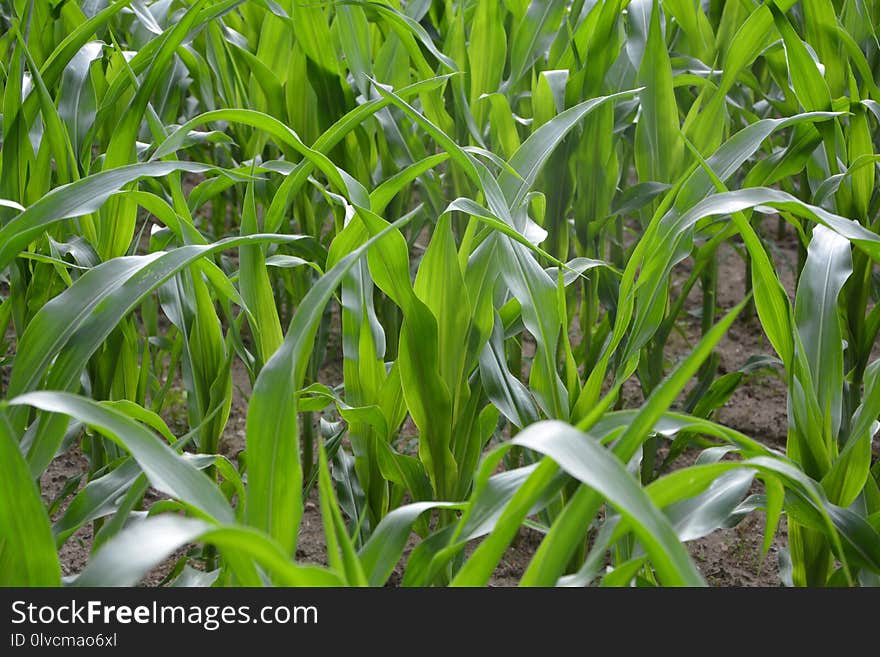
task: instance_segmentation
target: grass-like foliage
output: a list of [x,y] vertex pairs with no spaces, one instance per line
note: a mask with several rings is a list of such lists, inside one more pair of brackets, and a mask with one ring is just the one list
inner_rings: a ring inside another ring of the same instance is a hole
[[[735,2],[651,0],[251,0],[2,0],[0,15],[0,585],[134,585],[175,554],[168,584],[384,586],[394,574],[402,585],[486,585],[523,528],[540,534],[521,585],[696,586],[705,582],[686,545],[762,511],[766,555],[783,517],[787,524],[786,583],[803,586],[880,584],[880,470],[872,444],[880,424],[880,284],[880,191],[880,1],[869,0]],[[774,371],[787,389],[788,442],[776,445],[715,421],[751,370],[720,370],[718,346],[737,324],[765,336],[757,368]],[[319,564],[295,556],[308,497],[316,495],[327,551]],[[740,304],[720,306],[719,252],[738,253],[748,286]],[[73,451],[89,464],[50,500],[40,485],[57,456]],[[796,285],[784,278],[767,214],[797,239]],[[85,527],[90,529],[88,566],[63,578],[59,550]],[[670,349],[682,333],[688,349]]]

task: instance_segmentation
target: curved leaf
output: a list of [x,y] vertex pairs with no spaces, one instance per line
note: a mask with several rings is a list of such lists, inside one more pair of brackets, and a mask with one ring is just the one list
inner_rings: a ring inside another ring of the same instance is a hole
[[63,392],[51,392],[39,391],[24,394],[9,401],[9,405],[28,405],[45,411],[71,416],[96,429],[131,453],[155,488],[198,510],[209,518],[224,522],[231,522],[234,518],[232,510],[218,488],[202,473],[149,431],[123,413],[101,405],[89,399]]

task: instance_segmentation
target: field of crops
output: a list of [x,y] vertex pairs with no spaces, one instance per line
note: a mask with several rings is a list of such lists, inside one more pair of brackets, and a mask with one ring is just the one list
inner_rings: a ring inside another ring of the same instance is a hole
[[872,586],[880,584],[880,350],[875,349],[880,328],[880,0],[2,0],[0,18],[0,586],[487,586],[682,586],[717,585]]

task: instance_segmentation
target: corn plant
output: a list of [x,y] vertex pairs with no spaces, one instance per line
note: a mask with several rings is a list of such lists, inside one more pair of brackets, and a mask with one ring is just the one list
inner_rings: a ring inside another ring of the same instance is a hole
[[[880,414],[880,368],[874,349],[880,327],[876,265],[879,261],[880,3],[869,0],[703,3],[666,0],[475,0],[302,2],[298,0],[0,1],[0,137],[0,584],[134,585],[185,545],[197,544],[173,564],[167,582],[213,585],[385,585],[397,568],[402,584],[485,586],[524,527],[542,536],[519,579],[522,585],[695,586],[705,582],[684,544],[764,512],[763,556],[786,516],[791,585],[875,585],[880,574],[880,472],[873,447]],[[777,446],[716,420],[756,363],[774,365],[787,390],[788,440]],[[720,372],[720,348],[734,325],[758,327],[765,339],[737,372]],[[295,557],[306,502],[317,488],[325,563],[303,563]],[[731,247],[741,261],[747,287],[740,304],[721,309],[719,254]],[[78,449],[89,464],[47,503],[41,481],[56,457]],[[61,547],[88,526],[92,535],[86,569],[62,578]],[[798,238],[791,295],[775,253],[786,230]],[[689,349],[674,357],[674,335],[685,335]],[[695,452],[693,466],[673,463],[686,449]]]

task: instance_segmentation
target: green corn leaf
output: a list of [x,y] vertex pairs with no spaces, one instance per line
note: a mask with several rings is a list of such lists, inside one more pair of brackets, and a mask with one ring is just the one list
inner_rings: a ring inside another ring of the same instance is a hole
[[538,420],[538,412],[526,386],[508,370],[503,347],[503,323],[497,314],[491,339],[480,355],[480,374],[483,386],[489,398],[511,423],[522,429]]
[[449,159],[449,155],[445,153],[440,153],[423,159],[407,167],[384,181],[370,193],[370,209],[374,212],[381,215],[387,206],[398,193],[424,173],[434,168]]
[[824,77],[827,82],[832,97],[839,97],[844,94],[846,82],[846,62],[842,55],[842,48],[837,37],[837,30],[838,24],[837,13],[833,4],[830,0],[807,0],[803,3],[804,15],[804,29],[805,42],[813,46],[819,59],[824,65]]
[[833,462],[831,468],[821,481],[823,488],[832,502],[845,507],[850,505],[863,490],[867,479],[870,475],[871,453],[871,441],[877,430],[876,418],[880,413],[880,361],[875,361],[865,371],[865,392],[862,403],[854,415],[849,437],[840,454]]
[[[402,389],[411,417],[420,430],[419,454],[430,476],[432,485],[441,499],[450,494],[455,481],[457,468],[451,449],[454,391],[449,388],[448,379],[444,379],[440,351],[440,325],[437,317],[421,299],[410,282],[406,242],[398,232],[393,232],[378,243],[368,256],[370,270],[376,283],[404,311],[401,331],[399,363]],[[373,235],[386,228],[387,223],[375,214],[358,208],[358,214]],[[459,358],[453,353],[444,355],[450,363],[447,367],[458,368],[450,362]],[[457,306],[459,310],[468,308],[466,304]],[[453,255],[452,263],[457,267],[457,261]],[[453,333],[454,329],[450,326],[446,333]]]
[[698,218],[733,213],[761,206],[765,206],[793,214],[823,225],[851,242],[875,261],[880,261],[880,238],[856,222],[804,202],[784,192],[767,188],[751,188],[714,195],[699,203],[682,217],[682,223],[687,223]]
[[458,396],[456,389],[465,373],[465,346],[460,338],[467,333],[470,322],[469,311],[471,305],[463,276],[458,264],[458,255],[449,214],[444,214],[435,226],[431,241],[420,263],[418,272],[413,285],[413,290],[417,297],[422,300],[437,320],[439,360],[439,372],[451,394]]
[[[239,244],[263,241],[267,236],[249,236],[242,238],[232,238],[210,245],[181,247],[168,253],[114,259],[90,271],[79,279],[76,284],[41,309],[21,338],[24,349],[18,365],[14,370],[9,390],[12,396],[36,389],[51,362],[52,368],[48,378],[50,389],[74,391],[78,382],[78,376],[87,361],[125,316],[139,304],[143,298],[188,265],[209,254]],[[28,458],[35,475],[42,472],[54,455],[62,438],[64,427],[57,419],[39,423],[37,432],[28,449]],[[26,414],[15,409],[12,419],[21,430]],[[275,236],[268,240],[288,241],[292,238]]]
[[292,18],[297,40],[310,59],[332,74],[338,73],[338,63],[333,49],[329,47],[333,42],[324,8],[318,5],[295,3],[292,7]]
[[769,7],[773,14],[774,21],[783,38],[791,83],[802,107],[807,111],[827,111],[831,109],[831,95],[827,84],[810,54],[787,18],[777,6],[770,2]]
[[604,103],[632,96],[637,90],[631,90],[588,100],[566,110],[534,132],[519,148],[509,160],[510,166],[519,173],[519,178],[505,171],[497,180],[510,207],[517,207],[523,200],[539,174],[541,169],[553,151],[570,131],[591,111]]
[[9,405],[26,405],[46,411],[70,416],[93,427],[131,453],[156,489],[178,499],[208,518],[227,523],[233,519],[232,510],[217,488],[201,473],[150,432],[124,414],[85,398],[67,393],[38,391],[24,394],[11,400]]
[[348,188],[341,175],[339,170],[324,154],[305,145],[294,131],[275,118],[257,111],[242,109],[222,109],[207,112],[198,116],[182,125],[161,143],[151,157],[151,160],[157,160],[172,154],[183,146],[191,129],[199,125],[216,121],[232,121],[258,128],[274,138],[280,143],[290,147],[300,154],[326,175],[332,184],[341,192],[347,192]]
[[[120,123],[114,130],[108,146],[103,165],[105,171],[133,163],[137,133],[146,111],[149,99],[161,78],[165,76],[167,67],[175,51],[202,16],[200,12],[206,4],[206,0],[197,0],[175,24],[160,37],[161,43],[150,63],[149,69],[143,81],[138,87],[134,97],[124,112]],[[108,206],[102,210],[102,220],[96,225],[98,242],[95,246],[103,260],[126,253],[134,235],[135,221],[135,206],[123,198],[111,200]]]
[[[649,434],[652,428],[663,415],[683,388],[709,355],[744,306],[745,300],[731,311],[706,334],[691,353],[665,381],[655,388],[641,409],[633,416],[619,436],[614,448],[615,453],[625,462],[629,461]],[[600,496],[591,489],[581,487],[569,503],[568,509],[546,536],[523,577],[522,583],[526,585],[553,585],[559,579],[575,545],[571,539],[584,525],[585,520],[594,516],[600,503]],[[593,422],[589,416],[583,420],[581,430],[588,428],[587,422]],[[596,432],[598,426],[593,426],[589,431]]]
[[325,451],[322,443],[319,452],[319,483],[321,511],[327,545],[328,561],[337,572],[344,573],[346,584],[350,586],[364,586],[367,582],[364,572],[346,528],[332,484]]
[[482,95],[495,93],[501,85],[507,53],[507,37],[503,24],[505,10],[499,3],[491,0],[481,0],[477,6],[470,32],[470,41],[467,52],[470,81],[470,103],[474,110],[475,119],[478,129],[482,129],[487,111],[485,104],[475,105]]
[[[475,515],[481,519],[485,517],[487,508],[495,512],[488,518],[494,521],[494,529],[490,523],[487,528],[492,531],[474,552],[453,580],[451,585],[478,586],[485,586],[502,555],[525,518],[534,508],[544,492],[551,485],[559,470],[558,466],[550,460],[543,460],[538,465],[528,469],[526,479],[519,481],[515,491],[506,495],[490,486],[480,486],[478,481],[473,500],[468,513],[463,517],[463,522],[468,522]],[[497,457],[484,461],[483,470],[487,468],[487,463],[497,462]],[[481,494],[485,495],[488,501],[481,500]],[[481,524],[488,524],[484,519]],[[537,424],[530,427],[541,426]]]
[[[264,531],[277,540],[288,554],[295,554],[298,527],[302,512],[302,469],[299,452],[299,436],[296,403],[297,392],[301,387],[318,324],[326,305],[346,274],[363,254],[393,229],[389,228],[347,255],[315,283],[300,303],[282,343],[261,371],[254,385],[247,417],[247,441],[249,489],[245,517],[248,524]],[[391,226],[400,227],[412,218],[406,217]]]
[[754,471],[740,468],[714,478],[705,491],[691,497],[693,493],[699,490],[699,484],[695,484],[695,467],[712,467],[710,466],[697,466],[678,471],[660,479],[655,483],[663,482],[663,492],[678,500],[668,506],[659,500],[659,486],[649,488],[648,492],[653,503],[661,507],[682,542],[704,537],[719,528],[730,524],[739,505],[748,493],[754,477]]
[[[705,160],[707,164],[721,182],[726,181],[744,165],[758,150],[763,141],[783,128],[809,123],[827,121],[839,114],[829,112],[808,112],[781,119],[764,119],[752,124],[736,133]],[[682,212],[688,209],[713,191],[713,182],[705,169],[701,167],[694,170],[683,185],[674,205],[675,209]],[[762,166],[760,162],[755,167]]]
[[[133,459],[127,459],[124,463],[120,464],[105,475],[92,480],[76,494],[64,514],[52,527],[58,545],[62,544],[80,527],[86,523],[112,513],[116,507],[116,502],[132,485],[142,472],[138,463]],[[142,484],[147,485],[145,477]]]
[[77,52],[64,69],[59,90],[58,114],[65,123],[72,145],[77,153],[81,152],[89,126],[95,119],[97,103],[94,87],[90,75],[90,69],[93,62],[100,57],[102,45],[97,42],[88,42]]
[[44,586],[60,586],[61,572],[47,513],[15,438],[2,410],[0,410],[0,459],[2,474],[0,478],[3,493],[0,499],[0,585],[33,587]]
[[376,528],[370,539],[358,553],[364,571],[368,576],[370,586],[381,586],[385,584],[399,561],[416,520],[427,511],[434,509],[452,509],[459,508],[463,505],[441,502],[419,502],[399,507],[389,513]]
[[53,363],[54,385],[68,385],[87,359],[129,311],[135,308],[146,295],[155,290],[165,281],[199,259],[236,246],[269,242],[289,242],[300,239],[296,236],[254,234],[242,237],[227,238],[213,244],[184,246],[165,253],[118,258],[94,268],[79,278],[73,286],[44,306],[31,322],[22,339],[23,348],[18,367],[14,368],[9,393],[14,395],[33,390],[61,349],[73,340],[77,352],[66,354],[72,365],[62,360]]
[[176,171],[199,173],[211,170],[211,166],[202,164],[182,162],[152,162],[143,164],[131,165],[97,173],[51,191],[0,228],[0,270],[5,269],[17,254],[51,225],[62,220],[92,213],[100,209],[109,197],[120,190],[123,186],[142,177],[160,177]]
[[[203,542],[217,546],[221,551],[240,558],[231,562],[240,583],[249,586],[263,586],[262,579],[251,564],[259,563],[277,584],[284,586],[342,586],[342,580],[328,570],[314,566],[299,566],[290,562],[279,545],[258,532],[248,528],[231,525],[215,525],[199,520],[164,514],[135,523],[106,544],[90,561],[87,567],[74,581],[77,587],[114,586],[124,587],[136,585],[144,575],[179,548],[191,542]],[[241,562],[240,557],[249,557],[253,562]]]
[[510,67],[510,73],[508,84],[515,84],[537,60],[543,56],[549,48],[558,30],[565,11],[566,2],[559,0],[550,0],[545,2],[534,0],[529,5],[526,14],[516,26],[511,36]]
[[22,42],[21,47],[31,73],[40,101],[41,115],[44,125],[44,142],[52,152],[56,164],[59,181],[66,182],[77,178],[73,145],[56,108],[49,91],[38,71],[30,51],[24,42],[21,34],[16,30],[17,35]]
[[640,92],[641,114],[637,125],[635,141],[637,171],[641,180],[667,183],[676,180],[685,154],[679,131],[678,110],[673,88],[672,69],[661,29],[659,3],[655,0],[651,17],[645,53],[639,72],[639,83],[645,88]]
[[[595,489],[632,522],[633,529],[645,547],[663,581],[669,585],[700,585],[702,580],[668,522],[650,502],[646,494],[618,460],[604,448],[592,441],[587,435],[564,423],[556,421],[547,421],[533,424],[517,436],[513,442],[548,455],[570,474]],[[468,581],[470,571],[467,566],[458,575],[457,580],[463,583]]]
[[870,129],[868,123],[867,111],[862,103],[854,104],[847,144],[847,148],[850,167],[847,172],[852,176],[852,195],[855,213],[863,221],[867,221],[871,199],[875,187],[876,173],[876,167],[871,164],[856,167],[861,158],[869,158],[875,155]]
[[[253,317],[253,329],[259,355],[260,363],[266,363],[284,339],[270,281],[265,264],[265,256],[260,245],[245,245],[240,248],[240,285],[243,300],[251,310]],[[242,217],[242,235],[258,233],[257,214],[253,185],[248,185]]]
[[362,8],[355,6],[341,5],[336,8],[336,19],[335,23],[339,36],[341,48],[345,55],[347,65],[353,76],[360,92],[367,98],[369,87],[369,80],[373,75],[371,52],[370,30],[366,15]]
[[710,62],[714,50],[715,39],[709,19],[700,5],[683,0],[663,0],[663,9],[674,17],[676,21],[686,36],[688,47],[686,51],[704,62]]
[[[702,154],[714,152],[722,142],[726,128],[726,97],[742,71],[753,63],[758,56],[777,39],[774,27],[774,17],[768,4],[756,7],[728,40],[719,28],[718,41],[725,42],[724,55],[721,62],[722,76],[717,89],[713,90],[707,102],[702,95],[692,109],[683,126],[684,132]],[[797,0],[780,0],[774,4],[781,11],[787,11]],[[705,87],[704,94],[709,95],[709,88]],[[739,5],[728,5],[733,8]]]
[[800,276],[794,309],[795,322],[805,351],[804,355],[809,366],[817,399],[821,409],[830,416],[830,435],[836,439],[840,427],[843,398],[843,340],[838,312],[838,297],[844,284],[852,272],[851,247],[847,239],[820,225],[814,228],[808,251],[807,261]]

